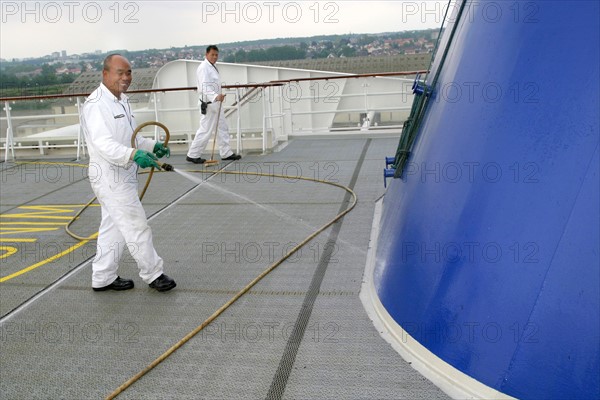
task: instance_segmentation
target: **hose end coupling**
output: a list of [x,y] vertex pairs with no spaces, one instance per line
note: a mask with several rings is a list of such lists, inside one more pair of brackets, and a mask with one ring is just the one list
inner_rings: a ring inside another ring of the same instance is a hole
[[174,167],[171,165],[166,163],[162,163],[160,166],[163,170],[168,171],[174,171]]

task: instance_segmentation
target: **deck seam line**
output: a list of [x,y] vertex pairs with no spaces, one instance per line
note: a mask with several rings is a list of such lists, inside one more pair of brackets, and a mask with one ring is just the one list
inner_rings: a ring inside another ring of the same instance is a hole
[[[265,398],[270,400],[274,399],[278,400],[282,398],[298,352],[301,343],[317,297],[328,266],[331,256],[339,235],[344,218],[342,218],[334,224],[331,230],[322,254],[308,289],[305,296],[293,329],[290,335],[276,371],[274,375],[268,392]],[[348,187],[353,189],[358,179],[358,176],[365,158],[366,154],[371,143],[371,139],[367,139],[363,147],[362,151],[355,168]],[[343,200],[338,213],[344,210],[344,206],[350,199],[350,195],[348,192]]]

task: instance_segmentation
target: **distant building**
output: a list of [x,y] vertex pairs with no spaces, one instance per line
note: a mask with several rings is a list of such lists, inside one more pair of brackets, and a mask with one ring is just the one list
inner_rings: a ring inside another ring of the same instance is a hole
[[56,75],[71,74],[79,74],[82,72],[80,67],[73,67],[71,68],[60,68],[55,71]]

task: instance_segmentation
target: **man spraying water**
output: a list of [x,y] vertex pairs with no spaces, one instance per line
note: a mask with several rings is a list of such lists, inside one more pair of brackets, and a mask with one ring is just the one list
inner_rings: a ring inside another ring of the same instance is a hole
[[170,155],[170,150],[160,142],[145,138],[141,134],[136,137],[136,148],[131,148],[131,141],[136,125],[127,96],[124,94],[132,83],[131,64],[124,56],[113,54],[105,58],[102,84],[86,99],[82,113],[82,124],[90,156],[90,170],[89,177],[92,188],[100,203],[102,216],[97,243],[97,252],[92,264],[92,287],[94,291],[119,290],[126,290],[134,288],[133,280],[119,278],[117,274],[118,264],[126,246],[138,265],[140,278],[152,288],[162,292],[173,289],[176,285],[175,281],[163,273],[163,259],[159,257],[153,245],[152,234],[144,210],[137,193],[137,168],[159,167],[158,158]]

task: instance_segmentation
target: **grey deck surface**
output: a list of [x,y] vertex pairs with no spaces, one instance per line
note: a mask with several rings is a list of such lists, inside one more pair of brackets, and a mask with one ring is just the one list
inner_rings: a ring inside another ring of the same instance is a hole
[[[178,288],[166,293],[155,292],[142,282],[129,253],[122,258],[119,275],[135,280],[135,289],[123,292],[92,292],[90,262],[95,252],[95,241],[82,244],[66,235],[63,225],[93,196],[84,168],[75,165],[45,164],[40,164],[2,164],[0,208],[2,215],[2,254],[14,253],[0,259],[1,278],[31,266],[29,271],[0,283],[0,399],[100,399],[108,395],[208,318],[246,284],[285,253],[348,206],[349,196],[341,189],[318,183],[247,175],[193,175],[206,181],[197,184],[176,173],[156,173],[143,202],[153,230],[155,247],[165,262],[165,272],[176,280]],[[124,399],[260,399],[446,399],[446,395],[409,366],[380,336],[366,314],[359,297],[371,229],[375,201],[384,193],[382,173],[384,156],[393,155],[398,139],[294,139],[279,152],[266,155],[249,155],[225,168],[232,171],[271,173],[327,179],[353,188],[359,199],[353,211],[300,249],[196,336],[119,396]],[[90,207],[71,228],[80,235],[91,235],[99,226],[99,207]],[[177,169],[196,170],[204,168],[186,162],[181,154],[168,159]],[[51,261],[47,259],[65,250],[69,253]]]

